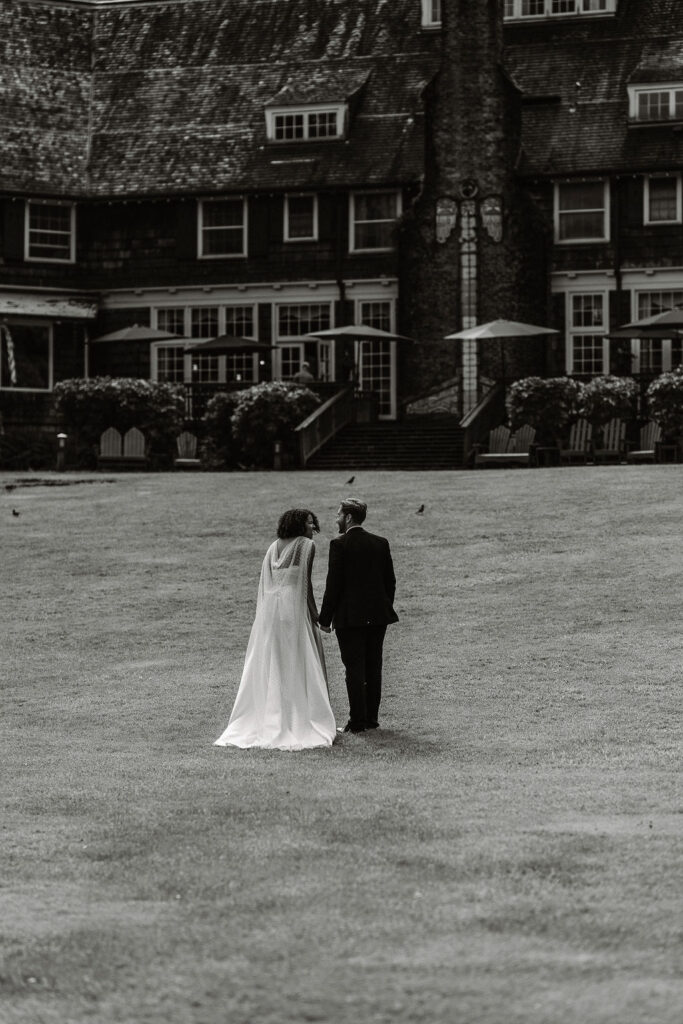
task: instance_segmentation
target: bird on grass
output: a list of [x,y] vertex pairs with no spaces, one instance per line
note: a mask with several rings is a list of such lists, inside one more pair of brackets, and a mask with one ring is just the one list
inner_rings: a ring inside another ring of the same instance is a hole
[[13,491],[17,485],[9,483],[5,485],[5,490],[9,492]]
[[425,504],[421,504],[415,514],[419,515],[423,515],[425,508]]
[[12,515],[15,517],[19,517],[20,515],[20,514],[17,510],[13,509],[12,511]]
[[353,483],[355,479],[355,475],[352,475],[346,482],[347,485],[353,484]]

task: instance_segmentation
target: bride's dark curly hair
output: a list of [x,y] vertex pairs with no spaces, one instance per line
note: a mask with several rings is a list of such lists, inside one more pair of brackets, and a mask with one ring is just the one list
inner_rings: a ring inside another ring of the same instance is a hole
[[307,509],[296,508],[290,509],[283,513],[279,520],[277,528],[277,536],[282,539],[290,538],[305,535],[305,529],[307,520],[310,514],[313,521],[313,531],[316,533],[320,532],[319,522],[315,514]]

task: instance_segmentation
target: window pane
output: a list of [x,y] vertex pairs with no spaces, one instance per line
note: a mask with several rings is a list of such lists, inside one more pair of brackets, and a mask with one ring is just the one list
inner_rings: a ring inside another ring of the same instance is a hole
[[225,333],[234,336],[251,338],[255,338],[253,306],[235,306],[225,308]]
[[202,206],[203,212],[203,224],[205,228],[224,227],[241,227],[243,220],[243,200],[224,200],[203,202]]
[[576,10],[576,0],[552,0],[551,13],[554,14],[563,14],[574,13]]
[[391,301],[370,301],[361,303],[361,323],[366,326],[374,327],[381,330],[391,331]]
[[315,331],[319,331],[330,327],[330,304],[306,304],[304,305],[283,305],[278,308],[278,337],[298,337]]
[[545,12],[545,0],[522,0],[522,8],[521,10],[522,16],[532,16],[543,15]]
[[218,382],[218,356],[206,353],[198,354],[192,353],[192,362],[193,380],[200,383],[208,382],[213,383]]
[[379,193],[375,194],[367,193],[356,195],[354,201],[355,217],[356,221],[373,220],[393,220],[396,216],[396,197],[394,193]]
[[191,337],[196,338],[214,338],[218,336],[218,309],[214,307],[198,307],[191,309]]
[[573,337],[573,374],[599,374],[603,372],[603,337],[594,335],[581,335]]
[[203,231],[203,255],[238,255],[243,253],[243,232],[241,227],[237,229],[212,229]]
[[181,336],[185,336],[185,310],[183,306],[179,308],[171,308],[159,309],[157,312],[157,328]]
[[638,118],[641,120],[664,120],[669,118],[669,92],[651,92],[638,94]]
[[648,316],[651,316],[683,304],[683,291],[655,291],[651,292],[638,293],[638,314],[637,319],[641,319]]
[[171,382],[175,383],[184,381],[184,351],[182,346],[176,345],[171,346],[161,346],[157,348],[157,380],[163,382]]
[[574,211],[603,209],[604,199],[604,186],[602,182],[563,183],[559,187],[559,202],[560,210],[570,210]]
[[29,207],[29,257],[62,260],[71,260],[71,207],[67,205],[37,204],[31,203]]
[[288,239],[309,239],[314,237],[314,196],[290,196],[287,200],[287,210],[288,214],[287,235]]
[[275,130],[274,128],[275,139],[280,140],[300,139],[304,137],[304,115],[300,113],[298,114],[285,114],[275,115],[274,120]]
[[338,134],[337,127],[337,114],[332,110],[327,112],[311,112],[308,116],[308,134],[310,139],[329,137],[334,137]]
[[572,327],[601,327],[604,325],[603,316],[603,296],[600,294],[587,294],[585,295],[574,295],[571,297],[572,301]]
[[677,180],[672,178],[650,178],[648,183],[649,191],[649,221],[675,221],[677,217]]
[[50,385],[49,364],[50,348],[49,327],[40,325],[10,324],[1,332],[0,375],[0,385],[4,388],[12,387],[38,389],[49,389]]
[[226,380],[229,382],[252,382],[255,380],[254,369],[254,356],[247,354],[226,355]]

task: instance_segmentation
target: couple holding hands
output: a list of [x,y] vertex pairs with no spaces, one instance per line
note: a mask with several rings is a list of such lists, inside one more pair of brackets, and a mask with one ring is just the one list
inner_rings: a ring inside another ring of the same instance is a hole
[[396,582],[388,540],[364,530],[367,506],[356,498],[343,499],[337,513],[338,536],[331,541],[324,598],[318,615],[310,578],[315,552],[312,536],[320,530],[316,516],[307,509],[291,509],[283,514],[278,522],[277,537],[266,553],[261,570],[255,617],[248,644],[241,681],[227,728],[214,744],[219,746],[256,747],[291,750],[332,745],[337,729],[329,698],[321,632],[335,630],[345,672],[350,714],[343,732],[360,733],[377,727],[381,692],[383,644],[388,624],[399,621],[393,607]]

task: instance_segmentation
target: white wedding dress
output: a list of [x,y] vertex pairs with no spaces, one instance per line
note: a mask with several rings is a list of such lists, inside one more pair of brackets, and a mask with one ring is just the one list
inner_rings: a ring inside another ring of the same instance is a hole
[[308,592],[311,567],[315,550],[312,540],[302,536],[291,540],[278,556],[277,541],[270,546],[263,561],[258,592],[256,612],[247,648],[241,681],[227,728],[214,744],[219,746],[256,747],[296,750],[331,745],[335,737],[336,725],[329,700],[322,644],[308,609]]

